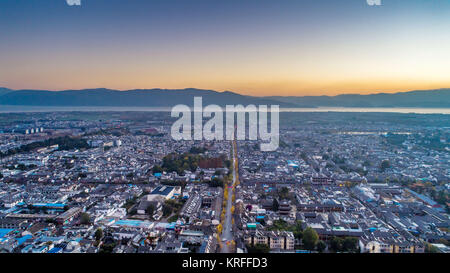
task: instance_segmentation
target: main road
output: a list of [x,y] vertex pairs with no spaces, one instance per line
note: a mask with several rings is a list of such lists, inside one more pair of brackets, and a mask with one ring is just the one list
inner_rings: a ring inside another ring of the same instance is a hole
[[225,218],[223,228],[221,239],[222,241],[221,247],[222,245],[221,252],[224,253],[230,253],[233,251],[233,247],[232,243],[234,240],[232,224],[232,212],[231,212],[233,204],[233,189],[236,183],[237,173],[236,167],[237,165],[236,141],[235,140],[232,142],[233,166],[233,179],[231,185],[227,185],[228,189],[227,191],[228,193]]

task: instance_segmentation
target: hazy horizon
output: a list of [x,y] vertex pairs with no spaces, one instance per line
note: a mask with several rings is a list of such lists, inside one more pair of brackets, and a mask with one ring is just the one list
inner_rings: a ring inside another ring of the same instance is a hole
[[254,94],[256,95],[247,94],[244,92],[233,90],[226,89],[224,90],[204,89],[195,87],[191,87],[179,88],[175,89],[159,87],[151,88],[139,88],[123,89],[119,89],[100,87],[91,87],[75,89],[76,88],[60,89],[52,89],[54,90],[46,89],[27,88],[19,89],[14,89],[4,86],[0,86],[0,88],[5,88],[14,91],[28,90],[39,91],[49,91],[53,92],[70,91],[96,90],[100,89],[104,89],[123,92],[137,90],[165,90],[169,91],[180,90],[187,90],[191,89],[196,90],[214,91],[219,93],[230,92],[241,95],[245,95],[257,97],[283,97],[296,96],[300,97],[305,96],[328,96],[353,95],[368,95],[391,94],[404,93],[420,91],[418,92],[424,92],[442,90],[450,90],[450,88],[443,87],[434,89],[422,90],[417,90],[395,91],[393,90],[385,92],[361,93],[339,93],[331,95],[325,94],[301,95],[266,95],[262,95]]

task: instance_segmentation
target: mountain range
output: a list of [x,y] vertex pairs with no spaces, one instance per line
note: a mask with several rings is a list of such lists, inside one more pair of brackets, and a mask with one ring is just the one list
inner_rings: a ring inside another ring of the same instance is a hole
[[435,90],[422,90],[405,92],[391,93],[382,93],[365,95],[355,94],[348,94],[333,96],[292,96],[282,97],[278,96],[265,98],[292,103],[301,106],[305,106],[309,105],[325,107],[411,107],[434,108],[450,108],[450,89],[439,89]]
[[351,94],[332,96],[274,96],[264,97],[248,96],[228,91],[221,92],[193,88],[179,89],[140,89],[121,91],[101,88],[93,89],[53,91],[43,90],[14,90],[0,87],[0,105],[43,106],[108,106],[139,107],[169,107],[179,104],[193,105],[193,98],[200,95],[203,99],[203,105],[216,104],[221,106],[241,104],[270,105],[278,104],[282,107],[405,107],[442,108],[450,108],[450,89],[424,90],[394,93],[382,93],[365,95]]

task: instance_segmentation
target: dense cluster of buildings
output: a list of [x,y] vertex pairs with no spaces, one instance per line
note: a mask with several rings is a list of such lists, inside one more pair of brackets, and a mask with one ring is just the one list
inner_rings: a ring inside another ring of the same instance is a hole
[[[140,114],[101,114],[100,118],[75,118],[64,112],[43,114],[37,116],[24,114],[25,124],[4,123],[0,136],[0,252],[41,253],[102,252],[135,253],[159,253],[216,252],[220,247],[220,225],[224,186],[212,183],[229,178],[231,166],[226,164],[182,166],[182,171],[155,170],[161,167],[168,154],[184,155],[193,154],[209,159],[231,160],[231,143],[227,141],[173,141],[170,136],[170,120],[149,112],[144,120]],[[298,128],[295,122],[281,127],[280,149],[273,152],[260,152],[258,141],[238,141],[238,171],[240,183],[236,187],[233,216],[233,233],[236,252],[246,252],[263,245],[271,252],[350,251],[376,253],[419,253],[429,251],[431,245],[440,252],[449,252],[450,226],[447,204],[450,178],[450,154],[447,148],[431,149],[418,134],[433,134],[428,129],[384,123],[380,125],[354,124],[307,123]],[[19,150],[26,145],[64,136],[80,139],[88,145],[83,148],[63,148],[59,145],[38,146],[26,151]],[[324,248],[306,249],[303,232],[312,228]],[[402,143],[392,143],[386,131],[402,135]],[[448,130],[440,128],[440,142],[448,142]],[[29,128],[41,128],[30,133]]]

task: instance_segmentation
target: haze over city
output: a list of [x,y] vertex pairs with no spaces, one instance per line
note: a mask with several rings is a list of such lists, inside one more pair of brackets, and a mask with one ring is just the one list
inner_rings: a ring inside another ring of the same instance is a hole
[[0,32],[2,36],[0,44],[0,86],[15,89],[36,89],[59,90],[103,87],[122,90],[140,88],[201,88],[221,91],[230,90],[243,94],[257,96],[284,95],[332,95],[348,93],[366,94],[371,93],[445,88],[450,86],[450,58],[448,30],[450,26],[450,1],[396,0],[386,1],[380,6],[370,6],[363,0],[339,1],[268,1],[264,0],[252,1],[205,1],[201,0],[127,1],[110,0],[106,1],[82,1],[82,6],[69,6],[63,1],[27,1],[3,0],[0,4]]

